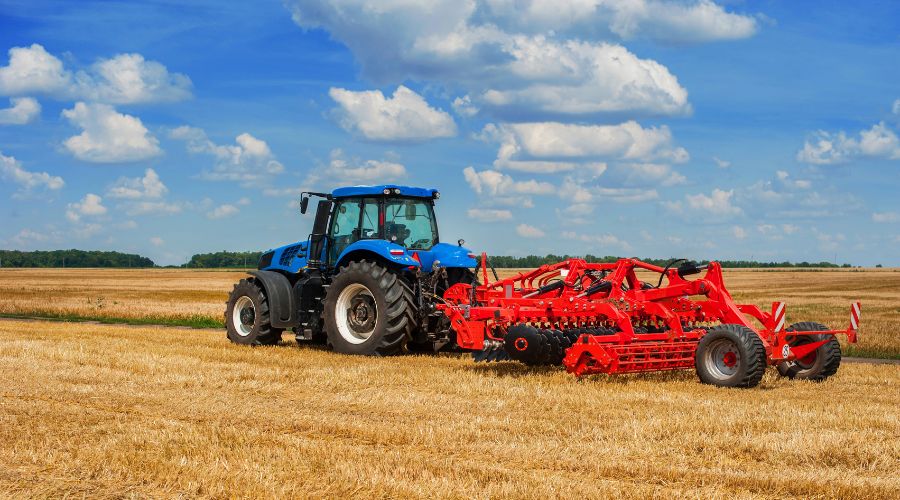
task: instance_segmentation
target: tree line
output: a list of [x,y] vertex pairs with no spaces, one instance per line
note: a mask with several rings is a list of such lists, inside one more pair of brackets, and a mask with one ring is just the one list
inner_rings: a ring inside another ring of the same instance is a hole
[[73,268],[144,268],[157,267],[151,259],[135,254],[130,254],[112,251],[87,251],[71,249],[69,250],[34,251],[0,250],[0,267]]
[[[85,251],[73,250],[30,251],[0,250],[0,267],[82,267],[139,268],[157,267],[151,259],[139,255],[110,251]],[[221,251],[209,253],[194,254],[186,264],[171,267],[194,268],[232,268],[239,269],[256,267],[262,253],[258,251],[232,252]],[[575,257],[582,258],[591,263],[613,263],[621,257],[615,256],[577,256],[549,254],[542,256],[532,255],[520,257],[510,256],[488,256],[488,263],[496,268],[533,268]],[[717,261],[726,268],[850,268],[850,264],[839,265],[831,262],[763,262],[744,260]],[[640,260],[663,267],[673,259],[651,259]],[[707,260],[700,260],[699,264],[707,264]]]

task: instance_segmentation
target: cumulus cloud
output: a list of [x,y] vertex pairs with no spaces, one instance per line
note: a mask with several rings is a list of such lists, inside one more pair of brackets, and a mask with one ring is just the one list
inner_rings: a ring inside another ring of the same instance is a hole
[[0,125],[22,125],[27,124],[33,121],[40,115],[41,107],[39,103],[36,99],[27,97],[10,98],[10,108],[0,109]]
[[882,121],[868,129],[860,131],[857,137],[849,136],[843,131],[833,133],[821,130],[814,133],[806,140],[802,148],[797,154],[797,160],[801,162],[818,165],[828,165],[844,163],[857,158],[881,158],[893,160],[900,159],[900,137]]
[[595,176],[600,175],[607,169],[607,163],[599,160],[653,160],[682,163],[690,157],[684,148],[674,146],[670,130],[666,126],[645,128],[632,120],[618,125],[578,125],[555,122],[544,122],[509,124],[487,124],[478,136],[482,140],[499,143],[497,158],[494,163],[495,168],[539,172],[578,171]]
[[211,155],[216,159],[212,170],[204,170],[200,177],[207,180],[222,181],[233,181],[248,185],[259,184],[284,171],[284,167],[276,158],[265,141],[258,139],[247,133],[240,134],[236,137],[234,145],[219,145],[210,140],[202,129],[186,126],[182,126],[170,131],[170,138],[186,141],[188,151],[192,153]]
[[147,168],[143,177],[133,178],[121,178],[111,187],[107,193],[108,197],[112,198],[136,200],[139,199],[157,199],[166,195],[168,188],[163,184],[158,175],[152,168]]
[[62,115],[74,125],[79,127],[83,130],[81,134],[68,138],[63,144],[75,157],[84,161],[98,163],[115,163],[141,161],[161,154],[158,140],[148,131],[139,118],[117,112],[112,106],[106,104],[77,102],[72,109],[63,110]]
[[900,222],[900,214],[893,212],[876,212],[872,214],[872,221],[879,223],[891,223]]
[[[733,226],[732,229],[732,235],[737,239],[741,240],[746,238],[747,236],[747,231],[743,228],[739,226]],[[762,231],[760,232],[764,232],[766,231]]]
[[359,133],[362,137],[374,141],[404,141],[415,142],[456,135],[456,126],[451,116],[443,110],[433,108],[419,95],[401,84],[395,91],[391,98],[387,98],[378,90],[356,92],[339,88],[330,88],[329,95],[339,106],[338,110],[341,126],[350,132]]
[[474,208],[468,210],[467,213],[468,218],[482,222],[492,222],[507,221],[513,218],[511,210],[500,209]]
[[731,162],[726,160],[721,159],[713,155],[712,159],[716,165],[720,168],[725,169],[730,167],[731,166]]
[[61,61],[47,51],[40,44],[33,44],[29,47],[14,47],[9,50],[9,65],[0,68],[0,94],[7,95],[18,95],[34,93],[55,93],[67,91],[72,83],[72,74],[65,70]]
[[158,236],[154,236],[149,239],[150,243],[154,246],[159,247],[164,245],[165,243],[164,239]]
[[527,224],[522,223],[516,226],[516,231],[518,235],[527,238],[541,238],[545,236],[545,232],[538,228]]
[[691,2],[652,0],[559,2],[540,0],[517,2],[486,0],[441,0],[426,3],[355,0],[338,4],[321,0],[287,0],[295,22],[304,29],[323,29],[351,50],[366,76],[380,83],[400,83],[408,80],[434,82],[466,92],[453,109],[462,117],[488,109],[499,114],[521,114],[533,116],[582,116],[600,113],[639,112],[649,114],[680,115],[691,112],[686,91],[666,67],[653,60],[639,58],[616,42],[621,39],[644,38],[683,43],[744,38],[754,35],[758,24],[753,17],[732,13],[708,0]]
[[896,99],[898,100],[895,100],[892,106],[892,113],[898,115],[900,115],[900,99]]
[[714,215],[720,215],[724,216],[741,214],[742,210],[738,207],[734,206],[732,200],[734,193],[734,189],[726,191],[715,187],[709,196],[703,193],[692,195],[686,195],[686,199],[688,207],[697,211],[702,211]]
[[477,171],[470,166],[465,168],[463,172],[465,180],[478,195],[493,196],[530,195],[548,195],[556,192],[556,188],[550,183],[533,180],[517,181],[507,174],[492,170]]
[[21,189],[16,193],[20,196],[25,195],[31,192],[35,189],[41,188],[49,190],[59,190],[65,185],[64,180],[60,177],[51,175],[45,172],[31,172],[23,168],[20,162],[11,156],[5,156],[0,151],[0,177],[6,180],[19,185]]
[[240,211],[238,207],[234,205],[228,204],[223,204],[218,206],[207,212],[206,216],[210,219],[220,219],[224,218],[229,217],[236,214]]
[[9,50],[9,65],[0,68],[0,95],[44,94],[62,100],[76,99],[118,104],[130,104],[179,101],[191,97],[191,81],[186,75],[169,72],[165,66],[158,62],[145,60],[141,54],[120,54],[108,59],[101,59],[88,68],[74,72],[67,70],[60,59],[48,52],[40,44],[34,44],[29,47],[14,47]]
[[343,182],[373,182],[377,181],[381,183],[399,180],[407,176],[406,168],[401,164],[388,161],[347,159],[341,149],[335,149],[331,151],[327,174]]
[[598,245],[602,247],[618,247],[626,251],[630,251],[632,246],[626,241],[622,240],[616,236],[608,233],[604,234],[589,234],[571,231],[566,231],[562,233],[562,237],[568,239],[577,240],[594,245]]
[[85,216],[95,217],[106,214],[108,210],[102,203],[102,198],[95,194],[89,193],[79,202],[67,204],[66,217],[73,222],[79,222]]
[[125,213],[130,216],[153,215],[173,215],[182,212],[183,208],[182,203],[162,201],[140,201],[125,205]]

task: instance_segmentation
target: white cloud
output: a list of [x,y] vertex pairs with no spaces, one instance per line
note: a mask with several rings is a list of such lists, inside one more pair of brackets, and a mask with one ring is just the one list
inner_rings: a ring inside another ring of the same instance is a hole
[[708,0],[689,3],[656,0],[559,2],[540,0],[521,2],[489,0],[440,0],[429,2],[354,0],[338,3],[320,0],[287,0],[295,22],[305,29],[323,29],[351,50],[365,75],[378,82],[431,81],[466,90],[474,106],[525,113],[549,115],[569,114],[575,116],[607,111],[636,111],[657,114],[682,114],[689,111],[686,92],[670,72],[657,62],[639,58],[611,40],[648,37],[669,42],[694,42],[742,38],[754,35],[757,25],[753,17],[730,13]]
[[0,177],[11,182],[18,184],[21,188],[18,194],[23,195],[30,193],[33,189],[42,187],[49,190],[59,190],[65,185],[64,180],[60,177],[51,175],[45,172],[31,172],[24,169],[19,161],[11,156],[5,156],[0,151]]
[[799,231],[799,227],[795,225],[791,224],[783,224],[781,227],[783,232],[788,235],[792,235],[798,232]]
[[892,110],[893,114],[895,114],[900,115],[900,99],[896,99],[898,100],[895,100],[892,106]]
[[79,202],[67,204],[66,217],[73,222],[79,222],[83,216],[89,216],[94,217],[106,214],[108,210],[102,203],[102,198],[95,194],[89,193]]
[[137,117],[119,113],[110,105],[97,103],[87,104],[79,101],[72,109],[63,110],[62,115],[75,125],[83,129],[81,134],[68,138],[63,145],[77,158],[85,161],[97,163],[109,163],[132,162],[148,159],[161,154],[158,140],[151,134]]
[[191,81],[186,75],[175,73],[169,73],[165,66],[155,61],[147,61],[141,54],[118,54],[112,58],[100,61],[93,65],[91,74],[80,72],[77,78],[81,96],[88,99],[116,104],[126,104],[180,101],[191,97]]
[[512,219],[512,211],[501,209],[473,208],[468,210],[467,213],[468,218],[484,222],[490,222],[507,221]]
[[872,214],[872,221],[880,223],[891,223],[900,222],[900,214],[893,212],[877,212]]
[[11,107],[4,109],[0,109],[0,125],[22,125],[27,124],[33,121],[40,115],[41,107],[39,103],[36,99],[28,97],[10,98]]
[[708,195],[700,193],[694,195],[686,195],[687,206],[695,212],[704,214],[710,217],[725,217],[738,215],[742,213],[741,209],[733,205],[732,200],[734,193],[734,189],[726,191],[716,188]]
[[739,226],[733,226],[731,230],[733,236],[737,239],[741,240],[746,238],[747,237],[747,233],[745,229]]
[[64,91],[72,84],[72,74],[65,70],[61,61],[46,51],[40,44],[33,44],[29,47],[14,47],[9,50],[9,65],[0,68],[0,94],[7,95],[18,95],[34,93],[52,93]]
[[465,117],[471,117],[477,114],[479,110],[478,107],[473,104],[469,95],[466,95],[462,97],[456,97],[452,103],[452,107],[457,115]]
[[666,126],[644,128],[633,120],[617,125],[576,125],[551,122],[487,125],[481,134],[482,138],[494,140],[501,143],[498,159],[537,158],[541,159],[606,158],[628,160],[643,160],[662,159],[678,162],[688,161],[687,152],[682,148],[673,148],[671,132]]
[[143,177],[135,178],[121,178],[107,191],[107,196],[111,198],[126,199],[157,199],[163,197],[168,192],[168,188],[163,184],[158,175],[152,168],[147,168]]
[[860,131],[857,137],[850,137],[843,130],[835,133],[820,130],[811,135],[805,142],[803,147],[797,154],[797,160],[801,162],[819,165],[827,165],[843,163],[859,157],[878,158],[884,158],[894,160],[900,159],[900,137],[883,122],[879,122],[869,129]]
[[166,243],[165,242],[162,238],[158,236],[154,236],[149,239],[150,243],[154,246],[158,247],[162,246]]
[[616,236],[608,233],[604,234],[594,235],[571,231],[566,231],[562,233],[562,238],[577,240],[594,245],[598,245],[602,247],[618,247],[625,251],[630,251],[632,246],[626,241],[622,240]]
[[378,90],[356,92],[338,88],[330,88],[329,94],[338,105],[341,126],[347,131],[357,132],[367,139],[375,141],[407,141],[414,142],[437,138],[455,136],[457,131],[455,123],[450,115],[442,110],[433,108],[419,95],[401,84],[395,91],[391,98],[387,98]]
[[523,237],[528,238],[541,238],[545,236],[545,232],[536,227],[523,223],[516,226],[516,230],[517,234]]
[[229,217],[236,214],[240,211],[238,207],[230,204],[224,204],[214,208],[206,214],[209,219],[219,219]]
[[125,209],[126,214],[130,216],[151,215],[172,215],[182,212],[182,205],[179,203],[172,203],[164,201],[141,201],[133,203],[127,205]]
[[251,200],[247,197],[241,197],[236,203],[240,206],[248,206],[251,204]]
[[717,157],[713,156],[712,159],[716,165],[720,168],[725,169],[730,167],[731,166],[731,162],[726,160],[721,159]]
[[386,161],[352,159],[348,160],[340,149],[331,150],[331,156],[326,173],[343,182],[377,182],[381,183],[399,180],[407,176],[405,166],[394,162]]
[[276,158],[265,141],[258,139],[247,133],[237,135],[235,145],[219,145],[211,141],[202,129],[186,126],[182,126],[170,131],[170,138],[187,141],[187,150],[192,153],[207,154],[212,155],[215,159],[213,170],[205,170],[200,177],[207,180],[221,181],[235,181],[247,185],[259,184],[284,171],[284,167]]
[[506,196],[519,194],[532,195],[547,195],[557,192],[556,187],[549,183],[534,180],[516,181],[510,176],[493,170],[476,171],[472,166],[464,168],[464,178],[473,190],[480,195],[491,196]]
[[42,243],[52,239],[49,235],[26,228],[21,230],[9,240],[19,247],[29,247],[35,243]]
[[632,185],[639,184],[658,184],[666,187],[683,184],[687,181],[686,177],[678,172],[674,171],[670,165],[658,163],[627,163],[620,166],[624,173],[624,183]]
[[178,101],[191,97],[191,81],[187,76],[176,73],[169,73],[165,66],[155,61],[146,61],[141,54],[119,54],[111,58],[98,61],[89,68],[74,73],[65,69],[61,60],[47,52],[40,44],[34,44],[29,47],[15,47],[9,50],[9,65],[0,68],[0,95],[45,94],[61,100],[85,100],[116,104],[129,104]]

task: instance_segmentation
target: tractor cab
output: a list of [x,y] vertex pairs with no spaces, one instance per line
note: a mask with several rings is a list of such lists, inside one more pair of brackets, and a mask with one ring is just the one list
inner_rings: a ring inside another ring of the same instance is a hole
[[389,267],[420,270],[430,274],[436,267],[453,268],[472,268],[476,266],[475,255],[463,247],[462,239],[455,244],[441,243],[433,204],[440,196],[438,190],[395,185],[340,187],[330,193],[303,192],[300,203],[301,213],[306,213],[311,197],[319,198],[312,232],[308,240],[272,250],[263,255],[259,268],[294,273],[311,269],[323,270],[340,268],[351,261],[365,259],[378,261]]

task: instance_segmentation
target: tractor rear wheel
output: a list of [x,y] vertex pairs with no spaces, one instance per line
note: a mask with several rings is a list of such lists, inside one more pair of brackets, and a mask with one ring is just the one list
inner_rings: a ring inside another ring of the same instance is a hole
[[732,324],[724,324],[712,328],[699,342],[695,355],[695,367],[701,382],[722,387],[732,387],[749,388],[758,385],[765,371],[767,364],[765,348],[758,335],[752,330],[742,325]]
[[382,356],[395,354],[404,351],[415,326],[415,303],[411,289],[394,273],[374,262],[362,261],[350,263],[341,269],[328,288],[325,300],[325,324],[328,343],[338,353]]
[[280,341],[283,330],[272,327],[268,302],[265,292],[256,279],[250,278],[240,280],[234,287],[227,303],[225,314],[226,331],[228,339],[238,344],[257,345],[274,345]]
[[[777,367],[779,374],[790,379],[803,379],[817,381],[822,381],[835,374],[840,366],[841,358],[841,349],[836,337],[829,335],[811,334],[809,335],[798,335],[788,342],[792,347],[825,340],[829,340],[807,356],[793,361],[780,363]],[[786,330],[790,332],[804,332],[827,331],[828,327],[822,324],[813,322],[800,322],[792,325]]]

